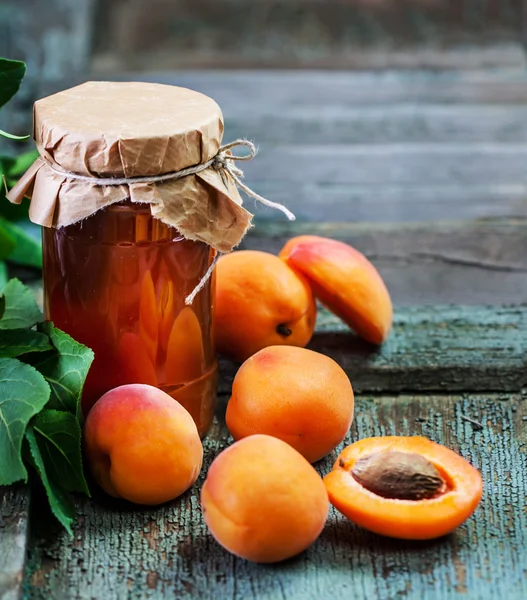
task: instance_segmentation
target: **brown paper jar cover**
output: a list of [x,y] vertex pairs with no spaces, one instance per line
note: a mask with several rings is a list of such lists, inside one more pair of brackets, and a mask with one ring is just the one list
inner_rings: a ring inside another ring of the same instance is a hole
[[155,183],[136,182],[123,185],[102,186],[91,182],[69,179],[56,171],[94,177],[114,178],[163,175],[206,162],[216,155],[221,145],[224,127],[221,109],[212,99],[200,93],[180,87],[149,83],[89,82],[37,101],[34,107],[34,136],[40,156],[7,196],[11,202],[20,203],[25,196],[31,198],[29,214],[32,221],[43,226],[60,228],[80,221],[109,205],[127,200],[150,205],[152,215],[168,225],[177,228],[186,239],[203,241],[220,252],[228,252],[240,242],[251,224],[252,215],[242,206],[242,200],[230,175],[212,168],[178,179]]

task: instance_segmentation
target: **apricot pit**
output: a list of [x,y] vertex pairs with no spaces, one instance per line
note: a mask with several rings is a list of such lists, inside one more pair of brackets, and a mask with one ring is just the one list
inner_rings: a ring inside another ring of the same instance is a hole
[[345,516],[358,525],[373,532],[386,536],[407,539],[430,539],[442,536],[454,530],[472,515],[481,499],[483,488],[481,475],[469,462],[454,452],[423,437],[387,436],[363,439],[345,448],[338,458],[332,470],[324,479],[331,503]]
[[433,497],[445,490],[446,484],[441,475],[432,463],[419,454],[395,451],[388,451],[373,454],[360,459],[355,464],[351,471],[352,476],[364,487],[370,491],[385,498],[409,500],[419,500]]

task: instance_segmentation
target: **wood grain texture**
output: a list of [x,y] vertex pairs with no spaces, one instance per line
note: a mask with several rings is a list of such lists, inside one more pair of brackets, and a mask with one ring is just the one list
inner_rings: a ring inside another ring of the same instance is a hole
[[28,488],[21,486],[0,487],[0,599],[5,600],[17,600],[21,594],[26,559],[29,512],[29,492]]
[[[215,98],[223,109],[226,124],[225,141],[247,136],[258,144],[260,152],[256,160],[244,165],[248,182],[262,195],[287,204],[304,220],[327,221],[329,215],[338,215],[340,220],[377,222],[382,220],[395,222],[527,215],[527,178],[523,167],[527,150],[527,78],[523,71],[468,73],[390,72],[386,73],[298,72],[175,72],[111,74],[111,78],[149,80],[195,88]],[[81,81],[77,79],[50,85],[47,93]]]
[[[36,517],[26,584],[31,598],[112,599],[135,598],[265,599],[312,600],[339,598],[390,600],[400,597],[433,600],[500,597],[517,600],[527,596],[527,572],[524,558],[527,551],[527,515],[523,507],[527,491],[527,403],[520,395],[473,395],[469,396],[442,396],[358,397],[356,418],[347,442],[374,435],[397,434],[423,434],[459,452],[481,470],[485,484],[485,496],[475,516],[453,534],[433,542],[419,543],[390,540],[362,531],[332,510],[327,527],[316,544],[303,555],[278,566],[258,566],[238,559],[224,552],[207,533],[199,507],[199,485],[180,499],[157,509],[138,509],[100,498],[97,502],[78,500],[79,518],[72,541],[55,527],[45,528],[43,515]],[[216,424],[205,442],[205,471],[216,454],[229,443],[225,426]],[[316,466],[322,474],[328,471],[335,458],[335,453]],[[465,415],[483,423],[481,431],[465,420]]]
[[277,70],[152,70],[146,72],[134,71],[103,73],[73,74],[61,82],[42,82],[43,93],[54,93],[63,87],[77,84],[90,79],[107,80],[110,74],[112,80],[155,82],[192,88],[213,97],[222,108],[234,115],[239,109],[248,112],[248,106],[258,113],[272,106],[288,111],[316,107],[326,111],[333,107],[354,107],[360,105],[372,107],[382,106],[388,109],[398,104],[431,105],[456,105],[461,104],[484,105],[495,104],[522,107],[527,100],[527,76],[522,69],[499,70],[485,69],[474,71],[431,71],[425,70],[403,71],[393,70],[382,72],[367,71]]
[[309,234],[325,236],[344,241],[364,253],[376,266],[384,279],[396,305],[443,304],[482,305],[522,304],[527,302],[527,221],[520,219],[513,220],[497,219],[470,222],[419,224],[310,223],[260,222],[244,240],[242,247],[278,253],[288,239],[296,235]]
[[[449,50],[459,48],[458,61],[449,63],[455,66],[499,64],[496,53],[471,52],[466,49],[470,44],[486,49],[494,43],[518,43],[521,36],[521,0],[346,0],[255,0],[249,4],[240,0],[203,0],[198,3],[188,0],[136,0],[107,3],[102,1],[95,38],[97,50],[124,67],[150,67],[154,62],[169,67],[184,67],[208,66],[297,67],[316,66],[328,68],[369,68],[407,65],[441,67]],[[406,62],[401,60],[402,51],[406,51]]]
[[272,173],[273,179],[279,182],[301,182],[305,180],[321,183],[396,185],[444,185],[467,182],[485,184],[527,183],[524,167],[527,156],[527,144],[413,144],[401,143],[369,146],[352,145],[280,146],[260,155],[257,159],[246,164],[245,171],[249,185],[264,180]]
[[[265,197],[288,206],[299,220],[321,223],[330,217],[335,220],[338,215],[342,222],[399,223],[452,220],[463,220],[494,217],[527,217],[527,185],[521,182],[502,184],[481,184],[476,182],[452,183],[436,186],[421,184],[389,185],[332,183],[313,182],[308,179],[301,182],[286,182],[267,179],[252,183],[254,188]],[[279,220],[279,216],[259,206],[255,207],[251,199],[245,199],[247,206],[255,213],[258,220]]]
[[[480,390],[489,391],[518,392],[527,386],[527,306],[504,308],[431,306],[396,310],[393,330],[387,341],[380,348],[370,345],[357,337],[337,318],[324,310],[319,311],[316,332],[309,347],[336,360],[352,380],[355,392],[363,393],[368,392],[476,391]],[[228,394],[239,365],[226,360],[221,363],[220,391]]]
[[429,104],[417,104],[405,102],[387,106],[373,104],[355,105],[328,99],[328,104],[323,106],[277,105],[270,96],[268,103],[259,105],[257,110],[241,100],[225,106],[226,134],[232,139],[249,136],[257,140],[263,151],[275,144],[295,144],[300,145],[339,144],[414,143],[444,143],[493,142],[525,143],[527,139],[527,107],[507,104],[476,104],[464,103],[442,104],[433,101]]

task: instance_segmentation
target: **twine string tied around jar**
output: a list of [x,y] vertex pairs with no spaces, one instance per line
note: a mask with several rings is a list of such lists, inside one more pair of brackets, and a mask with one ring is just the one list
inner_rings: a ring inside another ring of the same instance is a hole
[[[226,174],[230,175],[237,187],[250,197],[266,206],[283,212],[289,220],[295,220],[295,216],[288,208],[281,204],[267,199],[255,192],[242,181],[244,173],[234,162],[252,160],[256,155],[257,151],[255,146],[250,140],[238,139],[220,147],[218,153],[213,157],[205,162],[176,171],[159,175],[151,176],[122,177],[118,178],[110,177],[103,178],[90,176],[64,171],[48,160],[45,161],[48,167],[56,174],[67,179],[87,183],[98,186],[113,186],[128,185],[136,183],[161,183],[197,174],[211,167],[220,173],[224,184],[227,185]],[[185,305],[191,305],[197,295],[203,288],[212,275],[215,266],[221,254],[218,252],[206,273],[191,293],[185,299]],[[248,154],[242,155],[232,154],[231,149],[239,146],[243,146],[249,149]]]

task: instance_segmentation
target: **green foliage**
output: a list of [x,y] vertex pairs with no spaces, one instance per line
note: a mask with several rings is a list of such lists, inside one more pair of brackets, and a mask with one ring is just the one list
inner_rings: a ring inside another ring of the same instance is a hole
[[[7,280],[7,267],[3,261],[41,269],[42,261],[40,241],[27,233],[23,228],[27,219],[27,202],[20,205],[12,205],[6,199],[5,194],[6,186],[10,190],[39,155],[34,149],[15,158],[6,156],[0,156],[0,285]],[[10,100],[19,89],[27,69],[23,62],[0,58],[0,108]],[[15,140],[24,140],[30,136],[19,137],[8,134],[0,130],[0,135]]]
[[0,295],[0,485],[9,485],[18,481],[28,481],[28,466],[35,471],[44,485],[52,513],[70,533],[75,514],[70,492],[90,493],[83,474],[81,450],[80,400],[85,380],[93,358],[93,352],[53,326],[51,322],[45,322],[32,294],[20,281],[13,279],[4,286]]
[[78,421],[74,415],[67,412],[46,409],[40,412],[34,419],[32,424],[39,448],[53,480],[61,482],[61,487],[68,492],[78,492],[90,495],[87,484],[83,475],[81,452],[81,428]]
[[[80,400],[85,380],[93,358],[93,352],[44,320],[32,292],[16,279],[8,280],[7,262],[41,269],[42,257],[40,243],[27,232],[27,203],[16,207],[6,200],[6,189],[13,187],[38,156],[34,150],[14,158],[0,155],[0,486],[28,480],[28,467],[38,475],[45,489],[52,513],[71,535],[75,513],[70,492],[90,493],[83,474],[81,450]],[[23,62],[0,58],[0,108],[16,94],[24,77],[26,68]],[[0,130],[0,135],[15,140],[27,139],[8,134]]]
[[49,398],[50,392],[49,386],[42,376],[32,367],[14,358],[0,359],[0,485],[8,485],[20,480],[27,480],[27,472],[21,456],[22,442],[28,423],[46,404]]
[[35,434],[33,425],[31,422],[25,432],[25,439],[29,452],[26,452],[27,461],[35,470],[39,476],[44,486],[50,507],[53,514],[64,527],[71,536],[73,534],[71,527],[75,519],[75,508],[69,494],[63,490],[64,489],[48,476],[45,463],[40,450]]
[[0,342],[0,358],[11,358],[32,352],[43,352],[47,350],[52,351],[53,347],[50,343],[48,336],[32,329],[13,329],[2,331]]
[[56,410],[67,411],[81,419],[80,404],[82,388],[94,356],[91,350],[79,344],[68,335],[55,327],[52,322],[45,322],[38,326],[39,331],[43,333],[51,340],[53,347],[51,351],[29,357],[27,361],[40,371],[51,386],[51,395],[48,407]]
[[0,330],[5,329],[15,329],[32,327],[43,320],[43,316],[31,291],[17,279],[12,279],[2,288],[2,295],[4,299],[4,312],[0,324]]
[[0,107],[6,104],[16,94],[19,89],[26,72],[26,64],[20,61],[0,58]]

